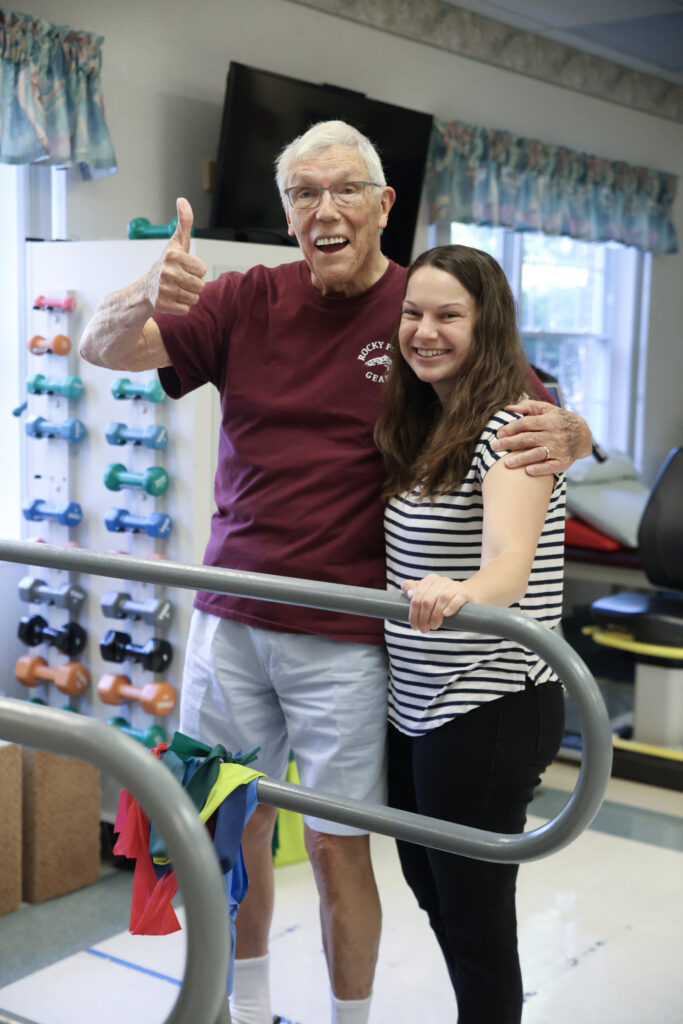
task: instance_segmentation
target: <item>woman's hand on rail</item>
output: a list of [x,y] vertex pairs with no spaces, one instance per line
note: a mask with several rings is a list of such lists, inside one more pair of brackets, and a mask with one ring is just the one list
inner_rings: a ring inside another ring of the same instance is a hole
[[411,601],[409,620],[411,627],[424,633],[440,627],[444,618],[454,614],[466,603],[472,599],[466,588],[466,582],[458,581],[432,573],[421,580],[405,580],[402,585],[402,591]]

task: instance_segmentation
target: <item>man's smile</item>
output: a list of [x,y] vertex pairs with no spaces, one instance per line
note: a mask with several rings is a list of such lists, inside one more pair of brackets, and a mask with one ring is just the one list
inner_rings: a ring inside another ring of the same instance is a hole
[[344,248],[348,243],[348,239],[340,235],[338,236],[329,236],[316,239],[315,244],[316,248],[326,253],[332,253],[337,252]]

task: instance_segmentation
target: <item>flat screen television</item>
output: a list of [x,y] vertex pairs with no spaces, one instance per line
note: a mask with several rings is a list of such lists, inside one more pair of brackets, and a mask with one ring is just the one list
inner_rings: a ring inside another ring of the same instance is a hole
[[382,237],[382,252],[404,266],[410,262],[432,122],[432,115],[369,99],[363,94],[327,84],[314,84],[231,61],[229,67],[209,226],[195,232],[198,236],[277,244],[297,244],[289,235],[274,176],[274,160],[283,147],[319,120],[340,119],[352,124],[371,139],[380,154],[388,183],[396,189],[397,199]]

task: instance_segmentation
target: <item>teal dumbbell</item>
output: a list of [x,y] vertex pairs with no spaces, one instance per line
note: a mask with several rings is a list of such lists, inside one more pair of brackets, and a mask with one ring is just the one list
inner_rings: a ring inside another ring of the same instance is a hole
[[167,741],[167,735],[165,730],[160,726],[153,724],[143,730],[132,728],[124,718],[117,716],[112,718],[108,719],[108,723],[141,742],[149,748],[155,748],[159,743]]
[[149,239],[158,239],[169,238],[174,234],[177,224],[177,216],[175,216],[166,224],[156,225],[152,225],[147,218],[141,217],[134,218],[128,223],[127,230],[128,238],[132,240]]
[[107,466],[104,475],[104,484],[109,490],[117,491],[125,487],[140,487],[148,494],[152,496],[162,495],[167,490],[169,483],[169,476],[164,468],[157,466],[152,466],[139,473],[129,471],[126,466],[120,463],[112,463]]
[[156,403],[160,403],[166,400],[166,394],[157,378],[142,384],[135,384],[126,378],[117,378],[113,383],[111,387],[111,393],[115,399],[144,399]]
[[49,421],[40,416],[36,415],[28,418],[25,422],[25,432],[28,436],[36,438],[60,438],[70,443],[80,443],[86,435],[86,429],[84,423],[79,419],[70,417],[59,423]]
[[[34,704],[42,706],[48,706],[47,702],[37,697],[30,697],[27,702]],[[73,704],[67,704],[62,706],[62,710],[69,711],[76,714],[80,713],[78,709]]]
[[69,399],[79,399],[85,389],[82,381],[78,376],[69,375],[59,380],[47,378],[43,374],[35,373],[27,379],[26,386],[29,394],[45,394],[50,395],[59,394]]

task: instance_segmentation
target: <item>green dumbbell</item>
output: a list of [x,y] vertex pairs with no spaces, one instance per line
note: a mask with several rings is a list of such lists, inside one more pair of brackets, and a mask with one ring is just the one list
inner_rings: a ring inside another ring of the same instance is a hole
[[69,399],[78,399],[84,391],[83,381],[75,375],[68,375],[61,380],[47,378],[43,374],[35,373],[27,379],[26,386],[29,393],[34,394],[59,394]]
[[[44,706],[48,706],[47,702],[37,697],[30,697],[27,702],[34,704]],[[78,708],[71,704],[63,705],[62,710],[69,711],[73,713],[79,714]]]
[[130,379],[124,378],[116,378],[111,387],[111,393],[115,399],[142,399],[156,403],[160,403],[166,401],[166,395],[158,379],[154,379],[142,384],[134,384]]
[[117,491],[124,487],[140,487],[148,494],[152,496],[162,495],[167,490],[169,483],[169,476],[164,468],[157,466],[152,466],[139,473],[129,471],[126,466],[120,463],[112,463],[107,466],[104,475],[104,484],[109,490]]
[[136,729],[130,726],[126,719],[119,716],[108,719],[108,723],[141,742],[150,749],[167,740],[167,735],[165,730],[160,726],[152,724],[144,730]]
[[132,240],[149,239],[158,239],[169,238],[174,234],[177,223],[177,216],[174,216],[167,224],[155,225],[151,224],[147,218],[141,217],[132,218],[127,227],[127,232],[128,238]]

